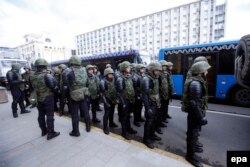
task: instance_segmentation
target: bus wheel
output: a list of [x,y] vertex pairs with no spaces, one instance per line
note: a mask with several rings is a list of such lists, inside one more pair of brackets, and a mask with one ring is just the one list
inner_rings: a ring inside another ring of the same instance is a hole
[[243,36],[240,40],[240,41],[236,50],[236,57],[238,56],[242,56],[242,60],[241,69],[239,69],[241,72],[241,78],[244,80],[249,81],[250,79],[250,35],[245,35],[247,36]]
[[239,106],[246,107],[250,107],[250,89],[248,89],[240,87],[235,87],[237,88],[234,88],[231,95],[232,95],[231,98],[234,104],[238,105]]

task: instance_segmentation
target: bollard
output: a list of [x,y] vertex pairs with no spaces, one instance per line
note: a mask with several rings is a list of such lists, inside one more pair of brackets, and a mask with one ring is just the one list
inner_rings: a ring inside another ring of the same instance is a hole
[[5,87],[0,87],[0,103],[4,103],[8,102],[8,97],[7,92]]

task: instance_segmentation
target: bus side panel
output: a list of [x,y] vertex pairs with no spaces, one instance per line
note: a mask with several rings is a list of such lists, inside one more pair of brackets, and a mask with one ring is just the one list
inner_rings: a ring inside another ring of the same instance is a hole
[[174,90],[177,96],[178,95],[182,95],[183,93],[183,75],[172,75],[172,77],[174,84]]
[[165,53],[164,49],[161,49],[159,52],[159,57],[158,55],[159,62],[161,60],[165,60],[164,57],[164,53]]
[[229,89],[232,85],[236,84],[235,80],[234,75],[217,75],[217,79],[216,92],[216,98],[223,99],[225,99],[227,95],[227,93]]

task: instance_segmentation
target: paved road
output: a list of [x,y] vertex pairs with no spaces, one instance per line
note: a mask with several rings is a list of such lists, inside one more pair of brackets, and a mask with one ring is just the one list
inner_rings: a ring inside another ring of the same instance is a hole
[[20,113],[18,118],[13,118],[11,112],[10,103],[0,104],[0,167],[51,167],[129,167],[133,166],[140,167],[163,167],[167,166],[184,167],[190,166],[190,164],[184,160],[184,158],[171,154],[163,154],[155,149],[153,151],[148,149],[143,145],[135,141],[125,141],[119,136],[114,134],[106,135],[96,128],[92,128],[90,133],[85,132],[85,128],[81,123],[80,128],[81,137],[72,137],[68,134],[71,130],[71,120],[66,118],[55,116],[55,129],[61,132],[60,136],[48,141],[45,137],[41,137],[41,132],[38,126],[37,119],[37,109],[33,108],[31,113],[21,115]]
[[[202,128],[200,140],[204,146],[204,152],[200,156],[203,162],[210,165],[215,166],[226,166],[226,152],[229,150],[250,150],[250,118],[250,114],[249,108],[245,108],[226,105],[216,104],[209,104],[209,109],[212,110],[207,112],[208,125]],[[163,129],[165,134],[161,135],[162,141],[156,143],[157,147],[164,150],[183,156],[185,156],[186,149],[186,145],[185,141],[186,137],[186,114],[181,111],[179,106],[180,102],[178,100],[174,100],[171,104],[170,109],[170,114],[173,118],[169,120],[168,127]],[[133,136],[133,140],[142,141],[143,131],[143,125],[139,128],[133,127],[138,130],[138,134]],[[118,129],[111,130],[118,134],[122,133],[119,127]],[[103,112],[98,112],[98,117],[102,119]],[[103,125],[94,125],[101,128]],[[117,119],[117,113],[116,116],[116,122],[118,122]]]

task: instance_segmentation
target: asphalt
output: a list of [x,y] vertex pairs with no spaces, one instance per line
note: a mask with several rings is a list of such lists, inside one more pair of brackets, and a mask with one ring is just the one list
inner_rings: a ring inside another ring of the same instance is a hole
[[84,166],[96,167],[100,166],[113,167],[146,167],[162,167],[164,166],[179,167],[191,166],[182,156],[175,155],[169,152],[158,149],[149,149],[139,142],[134,140],[128,141],[113,133],[109,135],[104,134],[101,129],[93,127],[90,133],[86,133],[84,124],[80,123],[80,130],[81,136],[76,138],[69,136],[69,132],[72,130],[70,118],[55,116],[55,130],[61,132],[60,136],[48,141],[45,137],[41,137],[41,132],[37,122],[38,112],[36,108],[31,109],[31,113],[25,114],[19,114],[19,118],[12,118],[11,103],[12,100],[9,96],[9,102],[0,104],[0,167],[9,167],[24,166],[22,167],[49,166],[53,167],[62,166]]

